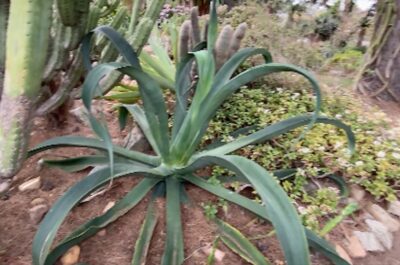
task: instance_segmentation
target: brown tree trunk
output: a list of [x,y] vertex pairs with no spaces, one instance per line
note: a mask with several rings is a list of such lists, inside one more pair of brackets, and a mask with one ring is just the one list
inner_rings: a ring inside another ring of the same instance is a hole
[[390,0],[388,1],[378,1],[377,6],[377,12],[375,20],[374,32],[367,55],[366,62],[360,73],[359,79],[357,85],[357,90],[367,96],[386,101],[395,101],[400,103],[400,0]]

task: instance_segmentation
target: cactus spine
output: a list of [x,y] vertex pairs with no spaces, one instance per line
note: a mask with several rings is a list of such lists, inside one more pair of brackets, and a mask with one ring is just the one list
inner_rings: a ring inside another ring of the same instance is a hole
[[214,51],[216,60],[216,66],[218,70],[224,63],[228,58],[230,54],[229,53],[229,46],[231,45],[233,34],[233,29],[230,25],[226,25],[222,30],[219,35],[216,42]]
[[6,68],[3,93],[0,105],[0,146],[2,149],[0,153],[0,176],[7,177],[11,177],[22,160],[25,153],[29,132],[27,128],[30,124],[32,109],[35,101],[40,92],[41,84],[41,78],[44,68],[46,58],[50,27],[52,8],[52,0],[14,0],[11,2],[9,22],[7,33],[6,56]]
[[192,45],[194,46],[199,43],[200,43],[201,39],[201,36],[199,22],[199,16],[198,7],[193,7],[191,10],[190,16],[192,35]]
[[236,29],[233,35],[231,44],[229,50],[229,56],[233,55],[235,53],[239,50],[241,41],[242,41],[245,36],[245,35],[247,28],[247,24],[245,23],[241,23]]

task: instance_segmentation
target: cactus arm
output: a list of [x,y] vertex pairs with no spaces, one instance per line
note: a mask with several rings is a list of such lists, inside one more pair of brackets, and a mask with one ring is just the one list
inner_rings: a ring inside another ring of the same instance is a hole
[[189,21],[185,21],[182,25],[180,30],[179,37],[179,62],[189,51],[190,34],[191,30],[191,22]]
[[81,57],[78,50],[77,52],[76,50],[74,59],[65,76],[67,77],[63,81],[57,91],[37,109],[35,115],[38,116],[42,116],[48,114],[56,109],[62,105],[69,97],[71,93],[72,89],[74,89],[79,82],[84,72],[84,69]]
[[43,72],[46,59],[52,11],[52,0],[11,0],[9,23],[7,34],[6,57],[6,67],[3,94],[0,104],[0,176],[7,177],[13,176],[20,166],[21,161],[24,157],[27,145],[33,104],[40,92]]
[[62,23],[66,26],[75,26],[78,16],[75,9],[75,5],[78,0],[57,0],[57,6],[60,16]]
[[231,26],[230,25],[226,25],[222,30],[217,39],[215,46],[215,50],[216,66],[218,70],[221,66],[222,66],[229,56],[229,47],[232,41],[233,35],[233,30]]
[[241,23],[236,29],[233,35],[232,39],[232,43],[230,44],[229,51],[229,56],[233,55],[235,53],[239,50],[241,42],[245,36],[245,35],[247,28],[247,24],[245,23]]
[[105,17],[109,15],[119,6],[120,2],[119,0],[115,0],[114,2],[110,4],[106,3],[105,7],[104,5],[103,8],[104,6],[104,11],[101,12],[101,17]]
[[43,76],[43,81],[46,82],[50,81],[54,76],[57,70],[61,69],[64,63],[64,60],[68,52],[64,47],[64,40],[66,36],[66,28],[63,24],[56,20],[56,24],[55,35],[51,46],[51,53],[46,63],[46,64]]
[[199,16],[198,7],[193,7],[191,10],[190,17],[192,33],[192,46],[195,47],[201,40],[201,36],[199,22]]
[[143,0],[135,0],[132,6],[131,17],[128,29],[128,34],[130,35],[134,33],[134,30],[137,24],[138,18],[139,18],[140,8],[142,5]]

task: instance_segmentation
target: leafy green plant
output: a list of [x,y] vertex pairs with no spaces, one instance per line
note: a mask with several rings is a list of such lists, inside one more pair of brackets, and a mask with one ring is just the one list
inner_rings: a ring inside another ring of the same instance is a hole
[[[206,50],[195,48],[193,52],[185,56],[177,68],[174,90],[176,98],[176,104],[171,133],[168,126],[167,110],[160,87],[141,67],[138,57],[131,47],[119,34],[107,27],[101,27],[95,30],[106,35],[123,55],[127,63],[108,63],[98,65],[90,71],[83,85],[82,97],[83,102],[89,113],[89,119],[92,129],[98,138],[71,136],[58,137],[41,143],[30,151],[30,156],[48,149],[68,146],[73,147],[86,147],[99,150],[100,154],[48,162],[49,164],[72,171],[100,165],[86,177],[70,188],[53,206],[42,222],[33,242],[33,265],[51,265],[70,247],[93,235],[101,229],[117,219],[139,203],[147,193],[152,191],[153,195],[149,205],[150,214],[146,216],[138,242],[135,249],[133,264],[140,264],[145,260],[154,225],[152,221],[152,211],[157,211],[151,202],[158,196],[166,197],[166,241],[161,263],[167,265],[182,264],[184,259],[184,248],[180,206],[188,197],[184,184],[190,183],[219,197],[243,207],[263,219],[272,223],[282,247],[288,265],[310,264],[309,246],[323,253],[336,264],[347,264],[326,241],[304,228],[288,196],[270,172],[251,160],[230,153],[249,145],[266,141],[296,128],[317,123],[331,124],[337,126],[345,131],[350,141],[350,148],[354,149],[354,136],[349,127],[337,120],[319,116],[321,97],[317,82],[307,71],[292,65],[273,63],[269,53],[266,49],[245,48],[236,53],[215,73],[215,62],[213,50],[217,36],[217,20],[214,2],[211,15]],[[316,98],[316,111],[312,114],[305,114],[274,123],[228,143],[215,143],[198,150],[210,121],[219,107],[229,96],[249,82],[266,75],[283,71],[294,72],[305,77],[312,85]],[[131,77],[137,81],[143,104],[143,109],[138,105],[124,105],[126,111],[122,111],[121,121],[125,120],[129,111],[143,131],[154,151],[154,155],[128,150],[112,144],[106,124],[98,120],[91,112],[92,100],[99,92],[98,84],[105,75],[116,70]],[[54,249],[50,250],[58,229],[71,209],[90,193],[114,179],[122,177],[136,177],[143,176],[142,180],[123,198],[105,213],[85,223],[62,240]],[[205,179],[194,174],[198,169],[213,165],[219,165],[235,173],[242,181],[250,183],[261,197],[264,206],[222,187],[208,183]],[[262,54],[267,62],[233,76],[238,66],[251,56]],[[193,60],[196,60],[199,76],[193,97],[188,97],[192,93],[189,78]],[[85,65],[90,68],[87,46],[94,32],[84,39],[83,46]],[[268,264],[267,260],[261,259],[256,264]]]

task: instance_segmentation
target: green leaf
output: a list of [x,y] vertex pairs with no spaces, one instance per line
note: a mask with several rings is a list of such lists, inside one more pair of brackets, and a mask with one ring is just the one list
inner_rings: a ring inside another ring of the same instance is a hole
[[109,174],[110,170],[109,167],[102,168],[94,172],[83,179],[70,188],[62,197],[58,199],[41,223],[33,241],[32,254],[33,265],[51,265],[45,263],[47,257],[49,253],[51,245],[60,226],[72,208],[81,200],[91,192],[103,185],[113,178],[117,178],[125,175],[148,171],[148,168],[144,167],[137,167],[129,165],[115,165],[114,176]]
[[[193,159],[195,159],[204,155],[213,154],[225,154],[230,153],[248,145],[260,143],[271,139],[296,128],[309,124],[312,120],[314,116],[310,115],[303,115],[301,116],[293,117],[266,127],[251,134],[240,138],[221,146],[214,149],[204,151],[194,156]],[[350,152],[353,153],[355,149],[355,137],[350,127],[344,124],[338,120],[325,117],[317,117],[316,123],[330,124],[335,126],[344,130],[347,136],[349,147]]]
[[[172,132],[172,139],[174,139],[187,113],[188,96],[188,92],[191,87],[191,82],[190,75],[194,59],[195,58],[193,53],[191,53],[184,56],[181,61],[178,65],[177,68],[175,81],[176,101],[175,109],[174,114],[174,122]],[[206,43],[201,41],[193,50],[193,52],[200,51],[206,47]]]
[[221,86],[226,84],[240,65],[249,58],[256,55],[261,55],[264,57],[265,63],[272,63],[272,57],[267,49],[259,48],[252,48],[248,47],[242,49],[237,52],[231,57],[227,61],[220,69],[217,73],[215,77],[215,81],[213,85],[213,91],[218,90]]
[[83,170],[89,167],[97,166],[107,164],[109,161],[107,157],[103,155],[94,155],[92,156],[82,156],[73,158],[54,160],[44,160],[44,163],[49,166],[53,167],[57,167],[65,171],[70,172],[75,172]]
[[91,44],[90,46],[92,36],[96,33],[100,33],[107,37],[112,43],[118,51],[124,58],[125,60],[133,66],[140,68],[140,64],[136,52],[132,48],[130,44],[115,30],[108,26],[100,26],[95,29],[87,34],[83,39],[81,49],[84,65],[87,70],[89,70],[92,68],[91,63],[90,50]]
[[269,214],[269,218],[275,229],[285,255],[286,260],[288,265],[302,265],[310,264],[308,247],[303,226],[298,215],[289,198],[285,192],[272,175],[255,162],[239,156],[209,156],[204,159],[235,172],[238,175],[247,179],[261,197]]
[[212,54],[215,44],[218,34],[218,24],[217,15],[216,4],[216,0],[212,1],[210,1],[210,16],[208,28],[207,43],[207,50],[211,52]]
[[257,248],[238,230],[232,226],[225,222],[217,218],[215,221],[219,229],[220,237],[225,244],[232,250],[248,262],[255,265],[269,265],[271,264]]
[[[270,222],[270,216],[265,207],[241,195],[220,186],[211,184],[199,177],[192,175],[183,175],[182,178],[191,183],[215,195],[238,205],[242,207],[255,214],[266,221]],[[334,248],[325,240],[321,238],[313,232],[311,230],[305,229],[306,236],[310,247],[320,252],[330,260],[336,265],[348,265],[350,264],[339,256]]]
[[51,265],[55,263],[59,257],[65,253],[71,247],[96,234],[100,230],[124,215],[141,201],[145,196],[160,180],[156,179],[144,179],[138,184],[126,195],[105,213],[92,219],[84,224],[80,226],[60,242],[51,252],[46,260],[45,264]]
[[[39,144],[33,148],[28,152],[28,156],[31,156],[49,149],[64,147],[84,147],[107,151],[107,149],[104,145],[104,142],[97,139],[78,136],[63,136],[50,139]],[[148,165],[157,166],[160,164],[160,158],[155,156],[148,155],[143,153],[125,149],[119,146],[113,146],[113,152],[117,155],[137,161]]]
[[138,239],[135,244],[134,255],[131,264],[134,265],[139,265],[146,264],[146,260],[151,241],[155,230],[156,225],[158,221],[158,216],[155,212],[154,201],[155,197],[153,197],[149,204],[143,225],[142,225]]
[[182,226],[181,222],[180,197],[180,186],[182,185],[174,176],[170,176],[172,177],[167,178],[166,183],[167,188],[166,189],[166,224],[167,228],[165,248],[161,263],[163,265],[181,265],[184,259],[183,238]]
[[124,105],[123,107],[127,109],[137,123],[141,129],[146,138],[149,142],[154,151],[160,156],[160,152],[149,125],[144,112],[142,108],[138,105],[134,104],[136,105]]

